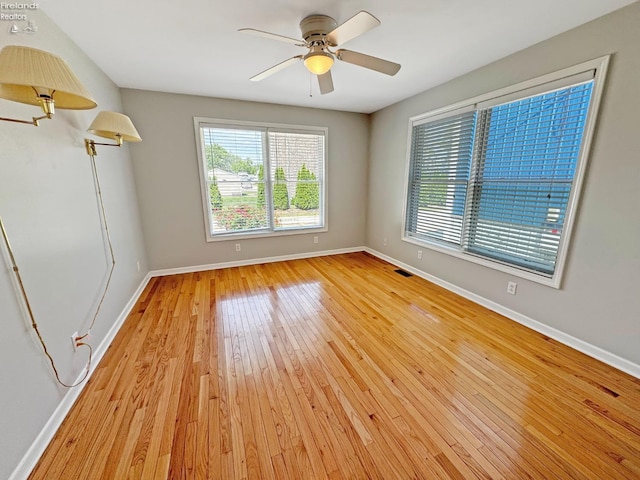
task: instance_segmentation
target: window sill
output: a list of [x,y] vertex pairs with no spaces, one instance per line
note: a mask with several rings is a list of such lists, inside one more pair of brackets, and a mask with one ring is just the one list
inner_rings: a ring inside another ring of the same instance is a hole
[[423,240],[405,235],[402,238],[403,241],[421,247],[451,256],[496,270],[546,286],[557,289],[561,288],[560,287],[561,270],[558,266],[554,275],[549,277],[502,263],[468,253],[459,251],[459,250],[442,245],[427,242]]
[[328,232],[328,227],[311,227],[309,228],[295,229],[289,230],[267,231],[257,231],[253,233],[246,232],[230,233],[211,235],[207,235],[207,242],[215,242],[236,240],[261,238],[278,237],[295,235],[321,233]]

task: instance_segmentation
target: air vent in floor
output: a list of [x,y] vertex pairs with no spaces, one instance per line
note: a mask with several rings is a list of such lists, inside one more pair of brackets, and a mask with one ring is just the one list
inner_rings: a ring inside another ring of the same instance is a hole
[[398,270],[393,270],[397,273],[405,277],[410,277],[414,275],[410,273],[401,269],[396,269]]

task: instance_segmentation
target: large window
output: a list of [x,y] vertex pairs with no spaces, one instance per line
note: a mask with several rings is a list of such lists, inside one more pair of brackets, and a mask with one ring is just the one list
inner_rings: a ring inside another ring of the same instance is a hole
[[404,227],[404,239],[557,287],[559,283],[563,260],[575,211],[607,59],[603,58],[425,115],[411,119],[406,213]]
[[207,238],[211,240],[227,238],[231,235],[249,235],[253,236],[308,232],[325,229],[324,186],[326,128],[301,128],[278,125],[262,125],[196,118],[195,123],[199,149],[199,158]]

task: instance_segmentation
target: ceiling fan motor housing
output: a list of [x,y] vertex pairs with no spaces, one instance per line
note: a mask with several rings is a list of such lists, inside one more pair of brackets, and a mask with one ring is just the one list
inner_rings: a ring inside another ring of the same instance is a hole
[[304,18],[300,23],[300,27],[304,41],[311,45],[324,43],[330,46],[337,46],[330,43],[324,36],[333,31],[338,25],[334,19],[325,15],[311,15]]

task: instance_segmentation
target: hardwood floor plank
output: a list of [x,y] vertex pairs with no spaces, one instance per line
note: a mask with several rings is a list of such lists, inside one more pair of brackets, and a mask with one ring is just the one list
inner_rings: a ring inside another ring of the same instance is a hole
[[132,421],[128,430],[123,450],[116,464],[118,466],[112,476],[106,478],[125,478],[129,471],[133,462],[134,454],[137,441],[142,427],[145,414],[145,408],[137,410],[134,414]]
[[150,281],[70,413],[32,473],[30,479],[365,479],[629,479],[640,478],[640,381],[415,276],[407,278],[394,273],[396,267],[365,253],[357,253],[167,276]]
[[273,471],[272,456],[269,446],[265,425],[266,424],[272,423],[268,421],[270,412],[268,411],[263,414],[256,389],[256,385],[253,376],[245,376],[245,381],[247,392],[248,407],[252,426],[253,424],[255,442],[259,464],[260,478],[265,479],[276,479]]
[[[145,480],[154,478],[158,469],[161,445],[164,430],[167,419],[166,413],[169,409],[171,394],[171,386],[175,380],[177,362],[175,358],[168,359],[167,375],[165,376],[162,390],[158,393],[159,397],[157,407],[154,416],[153,428],[147,453],[144,462],[143,470],[141,478]],[[113,479],[118,477],[109,477]]]
[[196,478],[208,479],[209,475],[209,462],[208,462],[210,434],[209,427],[209,408],[210,404],[209,395],[209,387],[210,383],[208,374],[200,376],[200,381],[197,418],[196,427],[196,438],[194,439],[195,461],[195,473]]

